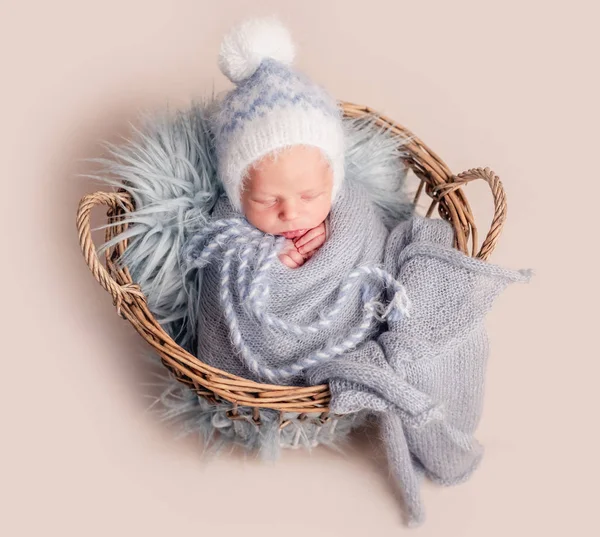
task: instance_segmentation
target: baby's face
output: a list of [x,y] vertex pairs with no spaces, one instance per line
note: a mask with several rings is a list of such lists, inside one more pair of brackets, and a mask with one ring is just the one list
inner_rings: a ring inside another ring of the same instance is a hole
[[268,155],[256,163],[249,169],[242,193],[242,205],[245,216],[252,225],[264,232],[275,235],[282,235],[289,239],[298,237],[322,223],[330,212],[333,181],[333,174],[329,164],[318,148],[306,146],[294,146],[278,152],[275,157]]

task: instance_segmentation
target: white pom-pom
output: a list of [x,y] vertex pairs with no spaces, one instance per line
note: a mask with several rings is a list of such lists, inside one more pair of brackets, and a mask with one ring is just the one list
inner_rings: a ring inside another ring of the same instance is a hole
[[224,37],[221,46],[218,63],[221,70],[232,82],[238,83],[250,77],[265,58],[271,58],[289,66],[293,62],[295,51],[294,45],[288,29],[276,19],[251,19],[234,28]]

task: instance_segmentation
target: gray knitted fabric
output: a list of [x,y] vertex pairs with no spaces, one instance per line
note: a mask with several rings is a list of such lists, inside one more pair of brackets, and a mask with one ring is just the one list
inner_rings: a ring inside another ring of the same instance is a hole
[[[231,206],[223,196],[214,211],[213,221],[225,231],[212,238],[212,248],[202,233],[190,241],[184,253],[189,266],[204,268],[199,305],[199,357],[211,365],[249,379],[264,380],[238,353],[240,341],[253,350],[258,359],[271,368],[284,368],[301,360],[319,348],[339,342],[362,323],[374,296],[381,308],[359,340],[353,340],[350,351],[331,356],[278,383],[310,385],[328,382],[332,393],[330,408],[334,414],[375,413],[379,418],[390,465],[404,498],[409,524],[416,525],[425,519],[420,497],[420,478],[423,474],[440,483],[450,485],[467,479],[480,462],[483,450],[473,435],[480,419],[488,345],[483,321],[495,298],[509,283],[528,281],[529,271],[512,271],[468,257],[453,248],[453,230],[447,222],[416,217],[397,225],[389,234],[365,192],[359,185],[345,184],[330,216],[331,236],[311,260],[298,269],[289,269],[275,259],[263,273],[259,262],[251,267],[247,277],[236,280],[244,272],[234,270],[246,261],[249,239],[257,234]],[[306,326],[323,318],[333,305],[338,315],[325,331],[291,334],[257,322],[257,316],[248,313],[240,283],[262,277],[269,283],[270,293],[265,308],[282,321]],[[359,267],[376,267],[387,276],[388,300],[377,286],[347,286],[347,276]],[[393,306],[399,295],[398,285],[410,300],[410,315],[381,315],[385,302]],[[341,288],[350,293],[350,299],[336,307]],[[235,315],[240,334],[233,334],[227,320]],[[223,298],[230,298],[233,305],[229,310]],[[227,230],[230,222],[242,230]],[[222,256],[214,259],[212,253],[221,250]]]
[[[305,325],[318,321],[321,315],[335,303],[345,277],[356,267],[382,265],[385,242],[389,234],[367,193],[360,184],[345,183],[330,213],[330,237],[307,263],[296,269],[290,269],[277,259],[271,265],[267,276],[270,288],[270,297],[266,307],[272,315],[289,323]],[[347,290],[347,300],[336,314],[329,326],[314,333],[291,335],[260,325],[245,309],[239,290],[232,284],[231,295],[243,342],[268,366],[274,368],[292,364],[325,346],[334,344],[360,325],[364,317],[365,289],[359,286]],[[223,263],[221,259],[204,266],[198,313],[198,356],[208,364],[242,377],[260,381],[265,379],[248,368],[236,351],[224,313],[222,298],[222,271]],[[241,216],[233,209],[226,196],[221,196],[211,218],[215,221]],[[185,257],[190,267],[194,265],[205,243],[192,239],[185,250]],[[232,260],[232,275],[239,268],[245,244],[242,242]],[[375,321],[360,338],[354,342],[354,347],[369,338],[378,327]],[[285,379],[276,379],[279,384],[304,384],[302,374]]]
[[397,480],[404,498],[409,524],[416,525],[423,521],[424,515],[419,492],[420,476],[424,473],[434,481],[448,485],[464,481],[477,466],[482,456],[482,448],[473,435],[480,418],[488,347],[483,321],[495,298],[509,283],[527,281],[530,276],[529,271],[511,271],[466,256],[452,248],[453,232],[449,224],[443,221],[415,217],[393,229],[385,247],[385,268],[403,283],[412,303],[411,316],[389,324],[388,329],[356,350],[311,369],[307,378],[310,384],[329,382],[332,394],[331,411],[342,414],[371,410],[380,416],[382,433],[391,469]]

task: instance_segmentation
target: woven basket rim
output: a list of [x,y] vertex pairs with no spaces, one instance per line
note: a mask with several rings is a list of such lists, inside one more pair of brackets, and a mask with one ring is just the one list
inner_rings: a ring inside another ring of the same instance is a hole
[[[187,385],[199,395],[215,403],[225,401],[231,404],[230,418],[236,419],[240,407],[252,407],[252,417],[258,423],[261,409],[270,409],[285,413],[299,413],[301,417],[318,412],[322,420],[328,419],[330,395],[329,386],[293,387],[261,383],[248,380],[210,366],[180,347],[163,329],[149,310],[145,295],[132,279],[128,269],[117,266],[117,261],[127,247],[128,240],[123,240],[105,252],[106,269],[101,263],[91,236],[90,219],[92,209],[98,205],[108,206],[107,217],[112,221],[122,222],[123,215],[134,209],[133,202],[128,193],[122,190],[115,192],[98,192],[84,196],[80,202],[77,213],[77,225],[82,253],[94,277],[113,298],[118,314],[129,321],[134,328],[157,353],[163,363],[179,381]],[[415,197],[416,203],[424,192],[432,199],[426,216],[430,217],[436,208],[440,217],[451,223],[455,233],[454,247],[464,253],[487,261],[495,247],[506,218],[506,198],[500,179],[488,168],[474,168],[457,175],[453,174],[441,158],[408,129],[368,107],[344,101],[339,101],[346,118],[370,117],[380,126],[403,139],[402,151],[409,155],[404,161],[421,181]],[[478,233],[474,218],[463,187],[473,180],[483,180],[490,186],[494,203],[494,215],[489,230],[478,251]],[[126,222],[106,227],[106,241],[112,239],[127,228]]]

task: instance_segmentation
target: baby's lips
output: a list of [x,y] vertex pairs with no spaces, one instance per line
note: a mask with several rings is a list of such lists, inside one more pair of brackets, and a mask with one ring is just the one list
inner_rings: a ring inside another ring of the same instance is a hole
[[306,229],[302,229],[300,230],[296,230],[282,233],[282,237],[283,236],[287,239],[295,239],[300,237],[305,234],[307,230]]

